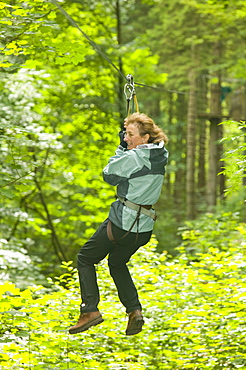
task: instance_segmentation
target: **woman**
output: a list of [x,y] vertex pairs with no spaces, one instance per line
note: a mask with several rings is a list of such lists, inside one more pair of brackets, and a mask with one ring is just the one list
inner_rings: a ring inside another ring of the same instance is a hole
[[108,263],[111,275],[117,288],[120,301],[126,307],[126,311],[129,316],[126,335],[133,335],[140,332],[144,323],[142,312],[142,307],[139,301],[137,291],[126,264],[139,247],[145,245],[150,239],[156,217],[155,211],[151,207],[156,203],[160,195],[168,156],[168,152],[163,145],[167,142],[167,137],[159,127],[155,124],[153,120],[144,114],[134,113],[125,120],[125,132],[121,139],[121,144],[116,151],[115,155],[109,159],[107,166],[103,170],[103,176],[105,181],[112,185],[117,185],[117,200],[111,204],[109,216],[101,225],[96,232],[81,249],[78,255],[78,269],[82,300],[80,317],[76,325],[69,329],[70,335],[85,331],[92,326],[104,321],[98,309],[99,295],[95,269],[95,265],[108,255]]

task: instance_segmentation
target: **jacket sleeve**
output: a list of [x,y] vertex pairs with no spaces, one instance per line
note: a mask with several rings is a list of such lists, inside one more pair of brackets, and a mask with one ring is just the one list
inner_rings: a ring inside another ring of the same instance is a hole
[[138,171],[142,168],[144,164],[142,159],[134,149],[128,151],[124,150],[120,145],[116,151],[115,155],[110,158],[108,163],[103,170],[103,177],[105,181],[111,185],[118,185],[120,181],[130,177],[134,173]]

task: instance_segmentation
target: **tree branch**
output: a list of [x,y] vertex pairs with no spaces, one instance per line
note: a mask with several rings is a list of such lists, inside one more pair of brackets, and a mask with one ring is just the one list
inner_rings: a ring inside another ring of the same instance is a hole
[[4,183],[6,184],[0,186],[0,189],[12,184],[16,182],[25,177],[33,172],[34,171],[29,171],[29,172],[23,175],[18,177],[18,178],[7,183]]
[[36,177],[35,175],[34,179],[35,183],[36,184],[39,191],[39,196],[42,204],[45,211],[49,227],[52,233],[52,237],[53,245],[57,255],[58,255],[61,263],[63,260],[67,261],[67,259],[60,243],[58,238],[52,221],[51,216],[49,212],[48,207],[45,201],[41,186]]

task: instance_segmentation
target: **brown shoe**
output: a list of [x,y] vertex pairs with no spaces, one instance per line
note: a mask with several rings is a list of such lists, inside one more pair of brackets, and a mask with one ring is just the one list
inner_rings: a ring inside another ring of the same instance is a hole
[[79,318],[77,324],[69,328],[69,332],[70,334],[74,334],[86,331],[87,330],[92,326],[98,325],[99,324],[103,322],[104,320],[101,315],[99,311],[95,311],[95,312],[82,313]]
[[144,324],[144,320],[142,314],[140,310],[136,310],[130,313],[129,314],[129,318],[127,327],[126,331],[126,335],[133,335],[137,334],[142,331],[142,327]]

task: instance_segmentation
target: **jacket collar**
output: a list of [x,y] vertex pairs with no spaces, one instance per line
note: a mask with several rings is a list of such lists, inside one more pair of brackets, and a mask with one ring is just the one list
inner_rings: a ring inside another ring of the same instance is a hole
[[164,147],[164,141],[162,141],[158,143],[154,143],[142,144],[137,146],[136,149],[157,149],[157,148],[159,149]]

